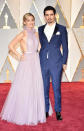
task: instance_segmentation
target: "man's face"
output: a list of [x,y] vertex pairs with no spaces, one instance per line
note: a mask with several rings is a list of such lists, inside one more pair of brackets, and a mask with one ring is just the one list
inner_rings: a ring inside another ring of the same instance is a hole
[[45,16],[44,14],[45,19],[48,24],[51,24],[55,22],[55,15],[53,11],[54,10],[47,10],[49,11],[45,11]]

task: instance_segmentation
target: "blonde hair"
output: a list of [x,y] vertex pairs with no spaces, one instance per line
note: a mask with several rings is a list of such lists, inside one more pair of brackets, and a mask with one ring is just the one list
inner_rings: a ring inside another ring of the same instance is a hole
[[35,21],[35,18],[33,14],[31,13],[26,13],[23,17],[23,26],[25,26],[24,22],[26,21],[28,16],[32,16]]

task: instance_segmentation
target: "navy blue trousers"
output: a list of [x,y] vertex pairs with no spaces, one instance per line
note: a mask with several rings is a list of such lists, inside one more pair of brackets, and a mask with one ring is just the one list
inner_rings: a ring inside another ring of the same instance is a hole
[[44,90],[45,100],[46,112],[49,112],[49,94],[50,82],[50,78],[51,76],[53,89],[54,93],[55,105],[54,109],[55,107],[55,112],[61,112],[61,89],[60,85],[61,83],[62,69],[62,65],[63,64],[59,63],[53,65],[53,63],[49,63],[48,59],[46,63],[47,64],[43,64],[42,62],[41,66],[43,79],[44,85]]

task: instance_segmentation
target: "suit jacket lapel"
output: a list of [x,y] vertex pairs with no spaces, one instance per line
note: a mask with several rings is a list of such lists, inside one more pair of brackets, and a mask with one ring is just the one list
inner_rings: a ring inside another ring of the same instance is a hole
[[58,24],[56,23],[54,31],[52,36],[55,35],[58,30]]
[[48,41],[48,40],[44,32],[44,31],[46,24],[43,26],[42,34],[44,39]]
[[[58,25],[57,22],[52,36],[50,41],[51,41],[53,37],[56,33],[58,30]],[[43,26],[42,34],[44,39],[46,39],[48,42],[48,40],[44,32],[44,31],[46,24]]]
[[52,37],[51,36],[50,43],[53,38],[55,34],[56,36],[56,32],[58,31],[58,24],[56,23],[54,31]]

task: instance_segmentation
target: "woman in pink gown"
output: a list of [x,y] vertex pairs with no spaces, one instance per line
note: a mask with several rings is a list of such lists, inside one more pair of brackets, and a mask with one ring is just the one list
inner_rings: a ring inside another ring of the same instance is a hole
[[[0,115],[2,120],[6,120],[9,122],[15,123],[21,125],[25,124],[26,125],[37,125],[38,122],[42,123],[46,122],[45,109],[44,93],[43,82],[42,77],[40,64],[38,50],[39,44],[39,40],[38,35],[34,28],[34,25],[35,19],[33,15],[29,13],[26,13],[23,18],[23,22],[25,26],[24,30],[21,33],[17,35],[9,45],[9,50],[13,52],[17,57],[20,61],[16,71],[15,77],[7,97],[5,103],[3,107]],[[23,50],[23,54],[21,55],[13,48],[19,41],[20,43],[21,49]]]

